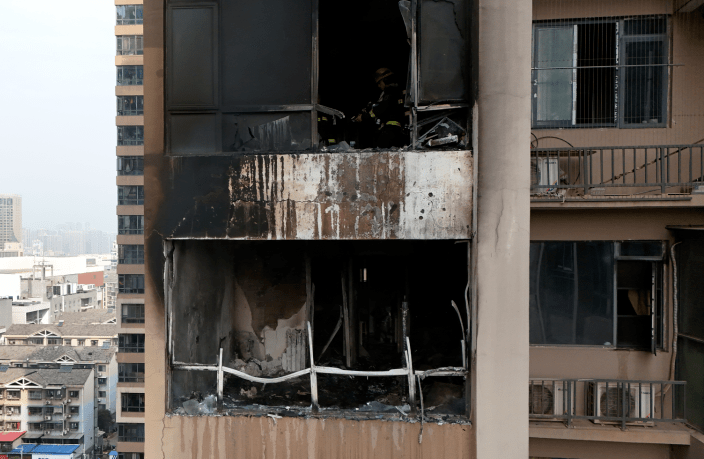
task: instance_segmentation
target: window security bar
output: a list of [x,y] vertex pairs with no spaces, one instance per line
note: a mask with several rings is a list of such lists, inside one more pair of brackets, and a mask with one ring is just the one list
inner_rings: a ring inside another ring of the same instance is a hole
[[[575,419],[591,420],[596,424],[618,424],[623,430],[628,425],[651,425],[662,422],[686,422],[686,407],[685,381],[612,380],[608,379],[531,379],[529,386],[529,417],[533,420],[561,420],[569,427]],[[582,403],[577,403],[580,392],[582,396]]]
[[592,188],[619,187],[652,187],[665,195],[667,187],[692,187],[704,184],[704,145],[694,144],[690,145],[664,145],[564,148],[543,148],[531,149],[531,157],[533,173],[531,188],[538,191],[554,191],[558,189],[583,189],[584,194],[590,194]]
[[380,371],[366,371],[348,370],[332,367],[319,366],[314,364],[312,331],[309,322],[307,322],[309,357],[311,367],[279,377],[273,378],[256,377],[237,370],[223,366],[223,348],[220,349],[216,365],[186,363],[174,361],[172,367],[176,370],[201,371],[212,371],[217,372],[217,391],[218,401],[222,403],[224,388],[224,372],[249,381],[267,384],[283,382],[306,375],[310,375],[312,411],[318,412],[320,408],[318,403],[317,374],[329,374],[349,376],[378,377],[388,377],[407,376],[409,386],[409,404],[411,408],[411,413],[415,413],[416,397],[416,378],[421,379],[431,376],[467,376],[467,368],[457,367],[446,367],[422,371],[414,371],[412,363],[410,340],[406,337],[407,348],[404,354],[407,367]]
[[531,70],[563,70],[586,69],[613,68],[622,68],[645,67],[677,67],[686,65],[684,64],[629,64],[627,65],[610,65],[588,66],[581,66],[559,67],[549,67],[531,68]]

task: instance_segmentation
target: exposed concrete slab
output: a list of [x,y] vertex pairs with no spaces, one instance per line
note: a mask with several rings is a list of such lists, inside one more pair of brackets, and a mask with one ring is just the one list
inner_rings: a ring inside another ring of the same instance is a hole
[[530,438],[611,442],[678,445],[690,445],[691,431],[685,425],[674,423],[663,423],[652,427],[646,426],[628,426],[626,430],[621,430],[620,426],[614,425],[597,425],[587,420],[574,420],[572,427],[566,427],[562,422],[531,422],[529,430]]

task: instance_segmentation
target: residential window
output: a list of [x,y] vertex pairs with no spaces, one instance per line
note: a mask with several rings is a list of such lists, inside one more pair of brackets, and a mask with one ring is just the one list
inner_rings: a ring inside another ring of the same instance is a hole
[[17,431],[20,430],[20,422],[7,422],[5,425],[8,429],[9,430],[13,431]]
[[122,323],[145,323],[144,304],[122,304]]
[[98,378],[98,384],[101,385],[105,385],[107,383],[107,379],[105,378]]
[[555,345],[589,345],[656,350],[663,345],[662,292],[662,264],[664,256],[664,245],[661,241],[595,242],[551,242],[531,242],[530,255],[530,344]]
[[127,383],[134,382],[144,382],[144,363],[118,363],[118,382],[123,382]]
[[122,36],[117,36],[116,55],[143,55],[143,35],[124,35]]
[[98,346],[99,344],[99,340],[91,340],[91,346]]
[[587,19],[575,21],[535,22],[533,30],[533,128],[593,127],[666,127],[668,56],[667,23],[665,17],[642,17],[616,20],[610,19]]
[[144,215],[118,215],[118,234],[124,235],[125,234],[144,234]]
[[64,341],[64,345],[67,346],[71,346],[72,342],[72,340],[70,339],[65,339]]
[[101,398],[105,398],[107,396],[107,392],[105,391],[98,391],[98,397]]
[[118,459],[144,459],[144,453],[118,453]]
[[121,398],[121,408],[122,412],[145,412],[145,393],[122,393]]
[[5,409],[5,414],[8,415],[19,415],[21,410],[21,407],[19,406],[6,406]]
[[123,442],[144,442],[144,424],[132,423],[118,423],[118,441]]
[[139,146],[144,144],[144,126],[117,126],[117,136],[118,134],[117,143],[118,146]]
[[79,391],[75,391],[69,391],[69,397],[73,399],[78,398],[79,396]]
[[43,411],[43,407],[39,406],[31,406],[29,407],[28,408],[28,413],[31,417],[32,416],[42,415]]
[[118,264],[144,264],[144,245],[138,244],[140,245],[118,245]]
[[143,5],[120,5],[116,7],[116,25],[136,25],[143,24]]
[[99,409],[100,410],[104,410],[106,409],[106,405],[104,404],[100,404],[98,405]]
[[41,400],[42,398],[42,392],[39,390],[30,390],[29,393],[29,399],[32,400]]
[[44,343],[44,338],[28,338],[27,341],[28,344],[43,345]]
[[118,205],[144,205],[144,186],[118,186]]
[[70,406],[70,414],[79,414],[80,410],[80,407],[78,406]]
[[85,344],[85,340],[83,339],[78,339],[77,341],[77,345],[80,346],[84,346]]
[[117,175],[122,176],[128,175],[131,176],[136,176],[143,175],[143,156],[117,156]]
[[70,422],[69,425],[69,430],[74,431],[80,430],[79,429],[79,423],[77,422]]
[[29,423],[29,430],[34,431],[40,431],[45,430],[41,427],[43,427],[43,424],[41,423]]
[[45,397],[48,399],[62,399],[64,394],[64,392],[60,389],[49,389],[45,390]]
[[61,345],[63,340],[59,338],[48,338],[47,340],[47,344],[50,345]]
[[145,334],[119,334],[119,346],[118,352],[131,353],[144,353],[144,348]]
[[117,66],[117,86],[136,85],[143,85],[143,65],[125,65],[123,66]]
[[6,395],[8,400],[16,400],[20,399],[20,391],[18,390],[7,390]]
[[101,372],[105,372],[106,370],[106,366],[104,365],[98,365],[98,371]]
[[118,277],[118,292],[128,294],[144,294],[144,274],[120,274]]

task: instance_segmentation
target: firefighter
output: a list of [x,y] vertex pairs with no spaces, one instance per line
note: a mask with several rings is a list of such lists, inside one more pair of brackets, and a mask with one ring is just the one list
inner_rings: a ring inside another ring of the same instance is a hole
[[380,148],[401,147],[407,144],[407,136],[404,131],[403,123],[405,118],[404,97],[393,72],[387,68],[380,68],[375,73],[374,78],[377,85],[382,91],[377,101],[369,104],[354,120],[367,125],[374,124],[374,146]]

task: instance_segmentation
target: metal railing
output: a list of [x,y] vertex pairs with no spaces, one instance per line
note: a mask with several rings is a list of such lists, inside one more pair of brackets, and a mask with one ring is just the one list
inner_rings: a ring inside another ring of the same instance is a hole
[[635,187],[651,188],[663,194],[671,187],[691,187],[704,184],[704,144],[700,145],[676,145],[561,148],[540,148],[531,150],[532,181],[531,186],[533,192],[548,192],[563,189],[581,189],[585,194],[593,194],[592,189]]
[[569,427],[575,419],[584,419],[603,424],[619,424],[623,430],[628,425],[652,425],[659,422],[686,422],[685,401],[686,381],[615,380],[611,379],[531,379],[529,385],[529,417],[533,420],[557,420],[565,422]]
[[307,348],[309,355],[309,367],[280,377],[269,378],[265,377],[256,377],[235,369],[223,366],[223,348],[220,349],[216,365],[186,363],[174,361],[172,365],[173,370],[207,371],[217,372],[217,401],[222,402],[224,394],[224,374],[227,373],[248,381],[267,384],[283,382],[309,374],[310,382],[311,408],[314,413],[320,411],[318,395],[318,374],[371,377],[406,377],[408,381],[408,403],[411,410],[409,415],[417,415],[416,396],[420,394],[420,419],[424,419],[424,410],[421,386],[421,382],[425,377],[444,376],[458,376],[465,377],[469,374],[465,367],[445,367],[422,371],[414,370],[412,360],[410,341],[406,336],[406,347],[404,351],[405,368],[374,371],[361,371],[322,366],[316,365],[313,353],[313,337],[309,321],[307,323]]

